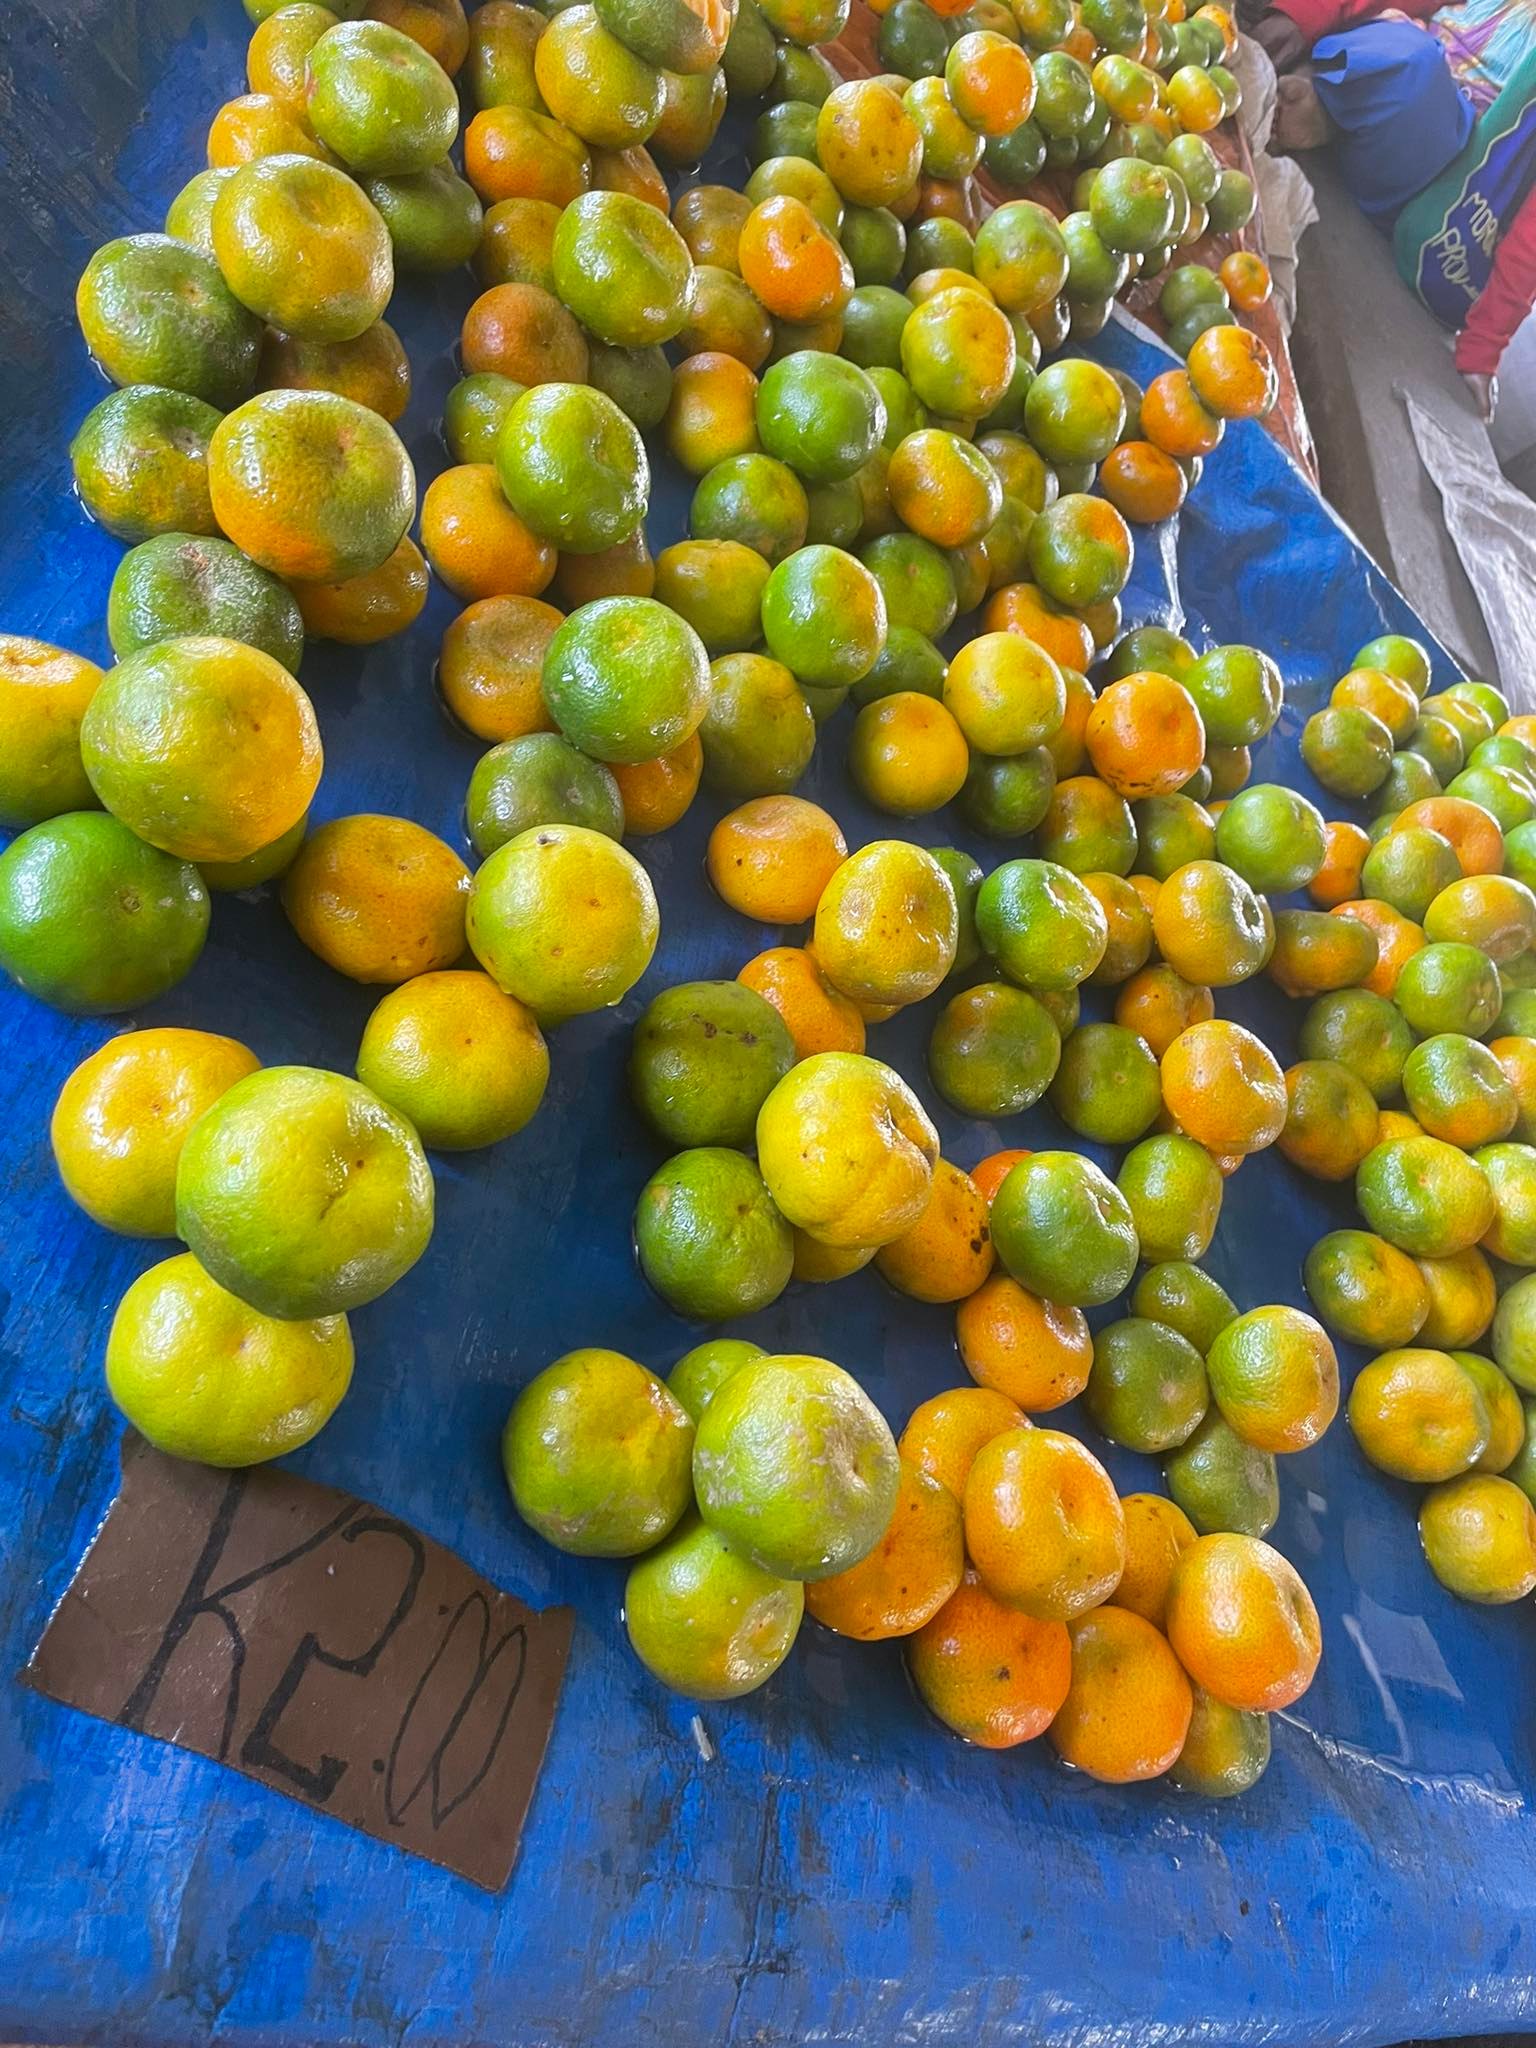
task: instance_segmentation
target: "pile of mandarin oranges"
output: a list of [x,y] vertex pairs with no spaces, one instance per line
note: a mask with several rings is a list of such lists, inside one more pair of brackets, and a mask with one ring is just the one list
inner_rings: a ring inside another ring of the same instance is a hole
[[[1360,1351],[1347,1417],[1365,1459],[1418,1484],[1428,1566],[1468,1600],[1515,1601],[1536,1588],[1536,725],[1474,680],[1431,693],[1426,650],[1396,633],[1364,645],[1300,736],[1303,763],[1342,819],[1253,770],[1285,697],[1269,655],[1122,618],[1137,529],[1172,520],[1226,431],[1273,408],[1277,374],[1263,341],[1233,318],[1268,296],[1263,261],[1237,249],[1214,271],[1181,255],[1247,224],[1253,191],[1209,139],[1238,105],[1230,16],[1178,0],[892,0],[867,27],[880,72],[849,76],[848,0],[373,1],[249,0],[248,91],[223,105],[162,229],[107,243],[78,282],[80,333],[109,385],[69,450],[81,506],[124,546],[106,601],[111,667],[23,636],[0,637],[0,965],[28,995],[79,1017],[121,1017],[168,993],[195,965],[219,894],[262,892],[326,969],[380,991],[350,1073],[264,1063],[233,1038],[162,1024],[112,1035],[64,1081],[50,1131],[65,1189],[105,1229],[184,1246],[132,1283],[107,1337],[106,1383],[126,1417],[169,1454],[237,1467],[296,1448],[335,1412],[354,1369],[349,1311],[379,1297],[429,1251],[437,1154],[509,1143],[540,1111],[562,1023],[624,1004],[654,961],[662,914],[642,845],[708,804],[707,885],[752,936],[734,978],[647,988],[613,1024],[635,1110],[666,1153],[635,1197],[633,1252],[660,1300],[706,1334],[662,1376],[617,1350],[574,1349],[523,1386],[501,1447],[522,1520],[567,1552],[628,1560],[624,1624],[647,1669],[691,1698],[734,1699],[772,1677],[804,1623],[903,1646],[916,1693],[960,1737],[1001,1749],[1044,1735],[1069,1765],[1116,1784],[1164,1775],[1200,1797],[1251,1787],[1322,1654],[1318,1614],[1296,1568],[1271,1545],[1284,1460],[1321,1439],[1342,1399],[1335,1338]],[[366,648],[414,626],[436,582],[456,600],[435,671],[445,713],[484,748],[464,791],[464,852],[409,817],[322,813],[322,719],[296,675],[310,641]],[[862,1282],[953,1309],[957,1367],[896,1435],[855,1375],[825,1357],[770,1352],[722,1326],[869,1268]],[[1361,1226],[1323,1234],[1302,1276],[1311,1307],[1235,1304],[1205,1267],[1233,1173],[1352,1182]],[[413,392],[392,295],[472,266],[439,469],[423,493],[397,428]],[[1145,387],[1078,351],[1125,291],[1152,285],[1180,357]],[[1298,1006],[1300,1058],[1287,1069],[1221,999],[1261,975]],[[860,845],[796,786],[829,749],[889,833]],[[882,1025],[924,1005],[924,1090],[878,1056]],[[652,464],[685,480],[687,533],[651,553]],[[1094,1440],[1159,1459],[1167,1492],[1117,1493]],[[925,1091],[988,1132],[968,1168],[943,1156]],[[699,180],[732,103],[750,158],[736,185]],[[997,1127],[1043,1105],[1061,1142],[988,1150]]]

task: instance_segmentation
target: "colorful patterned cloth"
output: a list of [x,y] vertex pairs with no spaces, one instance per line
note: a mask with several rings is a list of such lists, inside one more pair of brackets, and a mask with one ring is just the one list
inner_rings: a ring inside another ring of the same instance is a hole
[[1464,4],[1439,8],[1431,23],[1445,50],[1454,75],[1472,99],[1479,113],[1486,111],[1509,82],[1522,61],[1536,45],[1536,0],[1464,0]]
[[1460,330],[1492,275],[1496,247],[1515,221],[1536,185],[1536,42],[1526,48],[1494,102],[1478,118],[1465,147],[1434,181],[1402,208],[1393,238],[1399,272],[1433,313],[1451,330]]

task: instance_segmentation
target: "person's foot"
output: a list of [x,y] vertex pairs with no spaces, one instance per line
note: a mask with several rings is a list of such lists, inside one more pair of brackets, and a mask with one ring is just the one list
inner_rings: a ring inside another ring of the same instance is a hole
[[1479,415],[1485,424],[1492,421],[1496,408],[1498,396],[1497,377],[1488,373],[1462,372],[1463,379]]
[[1331,125],[1311,79],[1295,73],[1278,80],[1276,109],[1272,139],[1278,149],[1291,153],[1322,147],[1330,139]]

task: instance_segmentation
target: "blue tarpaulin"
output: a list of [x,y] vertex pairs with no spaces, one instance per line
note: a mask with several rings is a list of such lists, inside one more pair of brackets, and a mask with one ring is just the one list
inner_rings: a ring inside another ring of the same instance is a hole
[[[84,1717],[12,1683],[114,1492],[120,1423],[101,1382],[102,1341],[118,1295],[165,1247],[108,1238],[69,1206],[45,1139],[52,1097],[75,1062],[125,1023],[181,1023],[236,1033],[265,1059],[349,1068],[373,994],[334,975],[301,947],[270,892],[217,900],[209,948],[185,983],[133,1019],[74,1022],[9,991],[0,1001],[5,1223],[0,1485],[0,2039],[21,2042],[550,2048],[691,2043],[1367,2044],[1536,2021],[1530,1905],[1536,1887],[1528,1702],[1536,1672],[1530,1609],[1476,1610],[1441,1591],[1419,1556],[1412,1493],[1366,1468],[1341,1421],[1320,1448],[1284,1460],[1277,1542],[1308,1577],[1324,1619],[1325,1659],[1313,1690],[1276,1724],[1274,1764],[1251,1796],[1219,1806],[1156,1786],[1111,1790],[1065,1771],[1044,1742],[1004,1755],[976,1752],[941,1732],[910,1693],[897,1645],[855,1646],[808,1625],[792,1661],[762,1694],[703,1710],[662,1693],[629,1656],[618,1618],[623,1568],[559,1557],[515,1520],[498,1469],[497,1434],[515,1388],[569,1346],[610,1343],[663,1370],[699,1337],[648,1293],[631,1261],[629,1215],[661,1152],[626,1102],[628,1030],[648,997],[674,980],[730,974],[775,936],[722,909],[702,877],[704,838],[724,804],[704,796],[676,831],[636,847],[659,888],[664,931],[653,968],[620,1009],[558,1030],[547,1104],[527,1131],[494,1151],[437,1159],[439,1221],[432,1249],[405,1281],[354,1319],[359,1368],[346,1404],[294,1465],[406,1516],[531,1604],[575,1603],[575,1649],[517,1867],[495,1897],[194,1756]],[[73,280],[99,241],[159,223],[219,103],[242,90],[246,19],[236,0],[10,0],[0,31],[9,112],[0,137],[0,342],[6,366],[0,624],[108,658],[103,609],[118,546],[86,521],[69,488],[66,442],[102,388],[72,325]],[[1263,432],[1230,430],[1176,526],[1140,533],[1126,620],[1168,619],[1199,642],[1254,640],[1280,660],[1289,702],[1255,774],[1298,780],[1297,731],[1366,638],[1416,621]],[[328,751],[316,815],[405,812],[463,846],[462,796],[478,747],[450,724],[433,689],[435,646],[455,607],[441,589],[409,636],[364,653],[315,646],[302,664]],[[769,1346],[826,1353],[857,1373],[898,1429],[915,1402],[962,1378],[948,1313],[895,1296],[869,1271],[828,1289],[795,1288],[744,1330]],[[1352,1206],[1271,1153],[1232,1180],[1210,1267],[1241,1304],[1303,1303],[1301,1258]],[[404,431],[423,482],[447,461],[437,431],[469,275],[401,289],[392,308],[418,379]],[[967,1165],[1001,1145],[1074,1143],[1046,1108],[993,1127],[948,1114],[924,1076],[931,1003],[871,1032],[935,1110],[948,1156]],[[846,782],[843,714],[804,783],[858,843],[893,831]],[[1220,999],[1291,1060],[1300,1011],[1265,983]],[[1118,324],[1091,351],[1145,381],[1167,358]],[[681,533],[687,494],[659,459],[652,545]],[[1160,1485],[1151,1463],[1109,1449],[1068,1411],[1125,1488]],[[909,829],[928,844],[968,840],[943,814]]]

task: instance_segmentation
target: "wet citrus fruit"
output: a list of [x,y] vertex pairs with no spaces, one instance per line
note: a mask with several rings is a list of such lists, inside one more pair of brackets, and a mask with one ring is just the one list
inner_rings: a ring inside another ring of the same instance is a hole
[[[1422,1345],[1455,1351],[1480,1339],[1493,1319],[1497,1297],[1496,1283],[1487,1259],[1478,1247],[1469,1247],[1465,1251],[1442,1258],[1423,1258],[1416,1262],[1428,1292],[1429,1309],[1417,1335]],[[1496,1226],[1489,1234],[1490,1239],[1496,1235]],[[1499,1148],[1484,1148],[1485,1154]]]
[[793,1256],[791,1232],[752,1161],[728,1146],[701,1146],[678,1152],[653,1174],[640,1193],[635,1212],[634,1233],[640,1268],[645,1278],[678,1314],[698,1320],[721,1320],[754,1312],[775,1300],[790,1280]]
[[76,1066],[59,1093],[50,1122],[50,1141],[64,1186],[74,1201],[102,1226],[132,1237],[175,1235],[175,1175],[182,1145],[192,1124],[226,1089],[260,1065],[254,1054],[236,1040],[200,1031],[162,1028],[123,1033]]
[[1375,1358],[1357,1375],[1348,1400],[1348,1421],[1363,1454],[1372,1464],[1396,1477],[1426,1484],[1446,1480],[1472,1468],[1488,1446],[1492,1422],[1487,1401],[1475,1379],[1445,1351],[1410,1347],[1388,1351]]
[[117,538],[135,544],[157,535],[212,533],[214,525],[207,474],[207,449],[219,417],[217,410],[191,395],[146,385],[113,392],[90,411],[69,446],[76,487],[87,512]]
[[1228,1424],[1246,1441],[1268,1452],[1295,1451],[1319,1439],[1333,1419],[1340,1403],[1337,1359],[1327,1334],[1314,1319],[1293,1308],[1279,1305],[1255,1309],[1229,1323],[1218,1335],[1206,1358],[1212,1393]]
[[1350,1069],[1335,1061],[1302,1061],[1287,1070],[1285,1080],[1288,1102],[1286,1121],[1277,1141],[1281,1153],[1301,1170],[1319,1179],[1339,1181],[1349,1178],[1380,1138],[1379,1108],[1365,1083]]
[[466,1150],[499,1142],[527,1125],[541,1103],[550,1070],[547,1049],[530,1012],[481,973],[441,970],[416,976],[384,997],[365,1025],[356,1065],[357,1077],[381,1099],[409,1119],[426,1145],[439,1150]]
[[966,1479],[981,1447],[998,1435],[1023,1427],[1026,1419],[1017,1404],[998,1391],[986,1387],[972,1386],[949,1389],[928,1399],[913,1410],[897,1444],[902,1458],[945,1486],[958,1499],[963,1495]]
[[210,917],[207,890],[195,867],[149,846],[118,819],[102,812],[73,810],[24,830],[0,856],[0,966],[30,995],[72,1014],[101,1015],[133,1008],[165,992],[189,971],[202,951]]
[[1503,1604],[1523,1598],[1536,1588],[1536,1510],[1518,1486],[1493,1474],[1473,1473],[1434,1487],[1426,1496],[1419,1512],[1419,1527],[1426,1558],[1439,1581],[1461,1598],[1484,1604]]
[[841,548],[818,544],[799,548],[773,567],[761,598],[762,632],[770,653],[783,662],[803,685],[837,689],[855,683],[868,672],[884,643],[887,622],[883,595],[874,577],[856,558]]
[[211,256],[165,235],[137,235],[109,242],[92,256],[77,285],[76,311],[87,346],[113,383],[123,386],[148,384],[186,392],[221,409],[238,404],[253,389],[262,330],[260,319],[236,298]]
[[1187,1261],[1164,1261],[1145,1270],[1132,1295],[1132,1313],[1163,1322],[1189,1339],[1204,1356],[1221,1330],[1238,1312],[1220,1285],[1199,1267]]
[[546,825],[524,833],[493,853],[473,879],[466,919],[468,943],[492,978],[547,1023],[605,1007],[620,1001],[648,966],[658,938],[659,916],[651,880],[633,856],[604,835],[579,826]]
[[394,552],[415,510],[414,476],[408,456],[392,428],[378,414],[332,392],[283,390],[262,393],[223,418],[209,443],[209,475],[214,511],[223,532],[261,566],[288,580],[335,582],[376,569]]
[[683,325],[692,262],[682,237],[658,209],[625,192],[596,191],[579,196],[563,210],[553,243],[553,284],[561,300],[600,341],[625,348],[670,341]]
[[393,249],[384,220],[357,184],[336,166],[306,156],[279,154],[244,163],[218,194],[211,217],[213,249],[228,287],[240,303],[285,335],[314,343],[348,342],[365,333],[382,315],[393,289]]
[[1416,1257],[1444,1257],[1467,1249],[1482,1237],[1494,1221],[1496,1206],[1492,1190],[1482,1169],[1457,1148],[1426,1134],[1380,1144],[1361,1162],[1356,1181],[1356,1198],[1368,1225],[1389,1241]]
[[281,583],[221,537],[169,533],[147,541],[125,554],[114,575],[108,602],[108,632],[115,652],[122,657],[159,641],[191,635],[211,635],[252,645],[295,672],[304,648],[304,625],[297,603]]
[[1235,1531],[1257,1537],[1268,1533],[1279,1515],[1279,1489],[1274,1455],[1244,1442],[1213,1405],[1195,1433],[1167,1457],[1163,1470],[1171,1495],[1200,1532]]
[[702,1700],[734,1699],[761,1686],[787,1658],[802,1620],[804,1600],[801,1585],[764,1570],[713,1528],[690,1516],[674,1534],[631,1567],[623,1592],[626,1632],[638,1658],[654,1676],[674,1690]]
[[1124,1520],[1118,1497],[1101,1465],[1076,1439],[1053,1430],[1022,1428],[994,1437],[979,1450],[964,1487],[965,1544],[985,1588],[996,1598],[1040,1620],[1069,1621],[1110,1596],[1123,1568],[1125,1552]]
[[889,1525],[871,1552],[846,1571],[812,1582],[805,1601],[812,1618],[837,1632],[865,1642],[912,1635],[932,1619],[958,1589],[965,1571],[960,1504],[946,1486],[903,1459],[896,1500]]
[[542,697],[541,674],[544,655],[562,614],[535,597],[505,596],[470,604],[444,634],[438,669],[438,684],[450,712],[477,737],[494,742],[553,727]]
[[914,1094],[894,1071],[878,1061],[850,1053],[827,1052],[799,1062],[773,1089],[759,1113],[756,1136],[761,1169],[778,1205],[791,1222],[829,1245],[849,1247],[887,1244],[918,1222],[928,1203],[939,1148],[936,1133]]
[[590,5],[563,8],[534,47],[534,67],[537,86],[552,116],[593,148],[618,151],[647,141],[661,119],[664,97],[662,72],[611,34]]
[[959,934],[958,908],[952,884],[942,867],[924,850],[901,840],[882,840],[869,843],[839,865],[829,877],[815,911],[815,946],[821,970],[833,986],[856,1001],[903,1004],[921,1000],[938,988],[953,966]]
[[1021,1285],[1048,1300],[1086,1307],[1109,1301],[1126,1286],[1135,1267],[1138,1247],[1129,1204],[1115,1186],[1092,1161],[1071,1152],[1037,1152],[1013,1168],[993,1201],[990,1220],[1000,1262]]
[[1007,1274],[994,1273],[957,1309],[956,1334],[962,1358],[978,1385],[1003,1393],[1026,1413],[1046,1412],[1076,1397],[1086,1383],[1092,1360],[1092,1347],[1086,1321],[1079,1310],[1031,1295]]
[[1213,1239],[1221,1209],[1223,1184],[1221,1173],[1209,1151],[1189,1138],[1176,1133],[1159,1133],[1142,1139],[1127,1154],[1115,1179],[1130,1207],[1142,1258],[1150,1263],[1172,1260],[1196,1260],[1204,1255]]
[[778,946],[756,956],[740,970],[737,978],[763,996],[782,1014],[800,1060],[827,1051],[863,1053],[866,1040],[865,1025],[857,1007],[825,982],[809,949]]
[[1269,1715],[1230,1706],[1196,1686],[1189,1728],[1180,1756],[1170,1771],[1170,1782],[1181,1791],[1206,1799],[1235,1796],[1251,1789],[1267,1769],[1271,1752]]
[[176,1189],[177,1230],[212,1275],[265,1314],[297,1318],[332,1315],[376,1298],[404,1274],[423,1252],[433,1229],[433,1179],[417,1138],[409,1124],[359,1083],[309,1067],[274,1067],[252,1074],[224,1093],[190,1130],[179,1160]]
[[638,1108],[662,1137],[679,1146],[750,1144],[761,1102],[794,1061],[793,1044],[777,1011],[760,996],[738,982],[699,982],[678,985],[656,996],[636,1023],[630,1053],[630,1083]]
[[1303,1270],[1305,1288],[1323,1321],[1336,1337],[1380,1351],[1409,1346],[1422,1328],[1429,1309],[1429,1292],[1419,1266],[1406,1254],[1375,1234],[1348,1228],[1328,1233],[1309,1250]]
[[1220,1158],[1245,1155],[1273,1143],[1284,1126],[1288,1106],[1283,1075],[1273,1055],[1253,1033],[1227,1020],[1215,1019],[1192,1025],[1171,1043],[1161,1062],[1163,1101],[1181,1129]]
[[1187,1440],[1203,1418],[1210,1399],[1205,1366],[1192,1344],[1165,1324],[1130,1316],[1102,1327],[1094,1337],[1092,1372],[1085,1393],[1085,1405],[1096,1426],[1113,1442],[1146,1454],[1166,1451]]
[[981,1748],[1012,1748],[1044,1733],[1067,1695],[1071,1674],[1071,1645],[1067,1627],[1059,1621],[1034,1619],[991,1598],[974,1571],[967,1571],[959,1588],[932,1619],[910,1639],[907,1650],[908,1666],[920,1698],[948,1728]]
[[1198,1532],[1175,1502],[1160,1495],[1139,1493],[1124,1496],[1121,1502],[1126,1532],[1126,1565],[1113,1597],[1114,1605],[1129,1610],[1160,1629],[1163,1625],[1172,1573],[1179,1557],[1196,1541]]
[[695,1422],[719,1386],[741,1365],[765,1354],[763,1347],[747,1340],[713,1337],[694,1347],[680,1358],[667,1376],[667,1388],[684,1407]]
[[1175,1569],[1168,1606],[1168,1638],[1186,1672],[1215,1699],[1248,1712],[1271,1711],[1292,1704],[1309,1687],[1321,1655],[1321,1632],[1315,1605],[1295,1568],[1271,1546],[1239,1533],[1205,1536],[1182,1555]]
[[649,470],[644,447],[633,424],[608,395],[582,384],[555,382],[533,387],[513,403],[497,435],[496,470],[509,504],[534,533],[567,553],[594,553],[628,539],[642,523],[649,486]]
[[1184,1745],[1192,1711],[1191,1685],[1162,1632],[1135,1612],[1111,1604],[1072,1622],[1072,1685],[1049,1731],[1051,1742],[1065,1762],[1106,1783],[1137,1783],[1161,1775],[1173,1767]]
[[89,808],[95,799],[80,756],[79,734],[82,717],[103,677],[100,669],[87,659],[39,640],[10,634],[0,635],[0,779],[0,825],[15,831],[65,812]]
[[1035,991],[1074,988],[1098,967],[1108,942],[1108,924],[1101,906],[1076,875],[1054,861],[1018,860],[1005,863],[989,875],[977,899],[977,926],[983,945],[1011,979]]
[[356,174],[393,176],[424,171],[444,160],[458,133],[458,101],[444,67],[401,30],[378,20],[343,22],[320,37],[308,53],[304,113],[315,134]]
[[1019,1113],[1039,1100],[1049,1085],[1061,1060],[1061,1041],[1053,1020],[1035,997],[1006,983],[983,983],[955,994],[935,1022],[928,1049],[929,1070],[943,1097],[964,1114],[988,1118]]
[[568,739],[599,760],[633,764],[673,750],[699,728],[711,697],[708,658],[693,628],[652,598],[610,597],[580,607],[556,630],[545,656],[542,672],[543,699]]
[[123,658],[95,691],[81,724],[82,759],[98,797],[146,841],[187,860],[237,861],[275,841],[304,815],[320,779],[321,753],[318,726],[307,695],[280,664],[252,647],[211,636],[166,640]]
[[801,1579],[826,1579],[856,1564],[873,1549],[887,1529],[897,1502],[901,1468],[895,1443],[883,1419],[853,1378],[828,1360],[800,1355],[765,1356],[743,1365],[717,1390],[700,1419],[694,1450],[694,1484],[705,1521],[767,1568]]
[[841,830],[825,810],[801,798],[786,795],[758,797],[722,818],[711,833],[707,856],[709,877],[725,903],[742,914],[771,924],[797,924],[811,918],[830,878],[848,854]]
[[508,1416],[501,1439],[502,1464],[515,1507],[526,1522],[555,1547],[581,1555],[628,1556],[648,1548],[674,1528],[690,1502],[693,1426],[687,1411],[656,1375],[623,1354],[595,1347],[574,1351],[548,1365],[521,1390]]
[[986,1279],[994,1263],[986,1199],[963,1170],[941,1158],[935,1162],[929,1200],[917,1222],[902,1235],[877,1249],[874,1261],[884,1280],[914,1299],[935,1302],[955,1302],[970,1296]]
[[447,844],[410,819],[366,814],[328,821],[311,834],[284,878],[281,900],[292,924],[307,946],[338,971],[364,983],[393,983],[451,966],[463,953],[465,908],[470,888],[468,869]]
[[1166,963],[1156,962],[1136,972],[1121,986],[1115,1005],[1115,1021],[1137,1033],[1160,1060],[1174,1039],[1192,1023],[1207,1021],[1214,1015],[1214,1001],[1209,990],[1187,982]]
[[1257,895],[1241,877],[1217,861],[1195,860],[1176,870],[1165,880],[1153,914],[1154,934],[1163,959],[1189,982],[1214,988],[1229,987],[1259,971],[1269,953],[1271,936]]
[[314,1320],[278,1320],[259,1312],[217,1283],[190,1254],[183,1254],[158,1264],[134,1282],[118,1305],[106,1344],[106,1380],[111,1396],[139,1433],[164,1453],[220,1467],[243,1467],[279,1456],[309,1441],[336,1410],[350,1383],[354,1350],[345,1316],[331,1314]]

